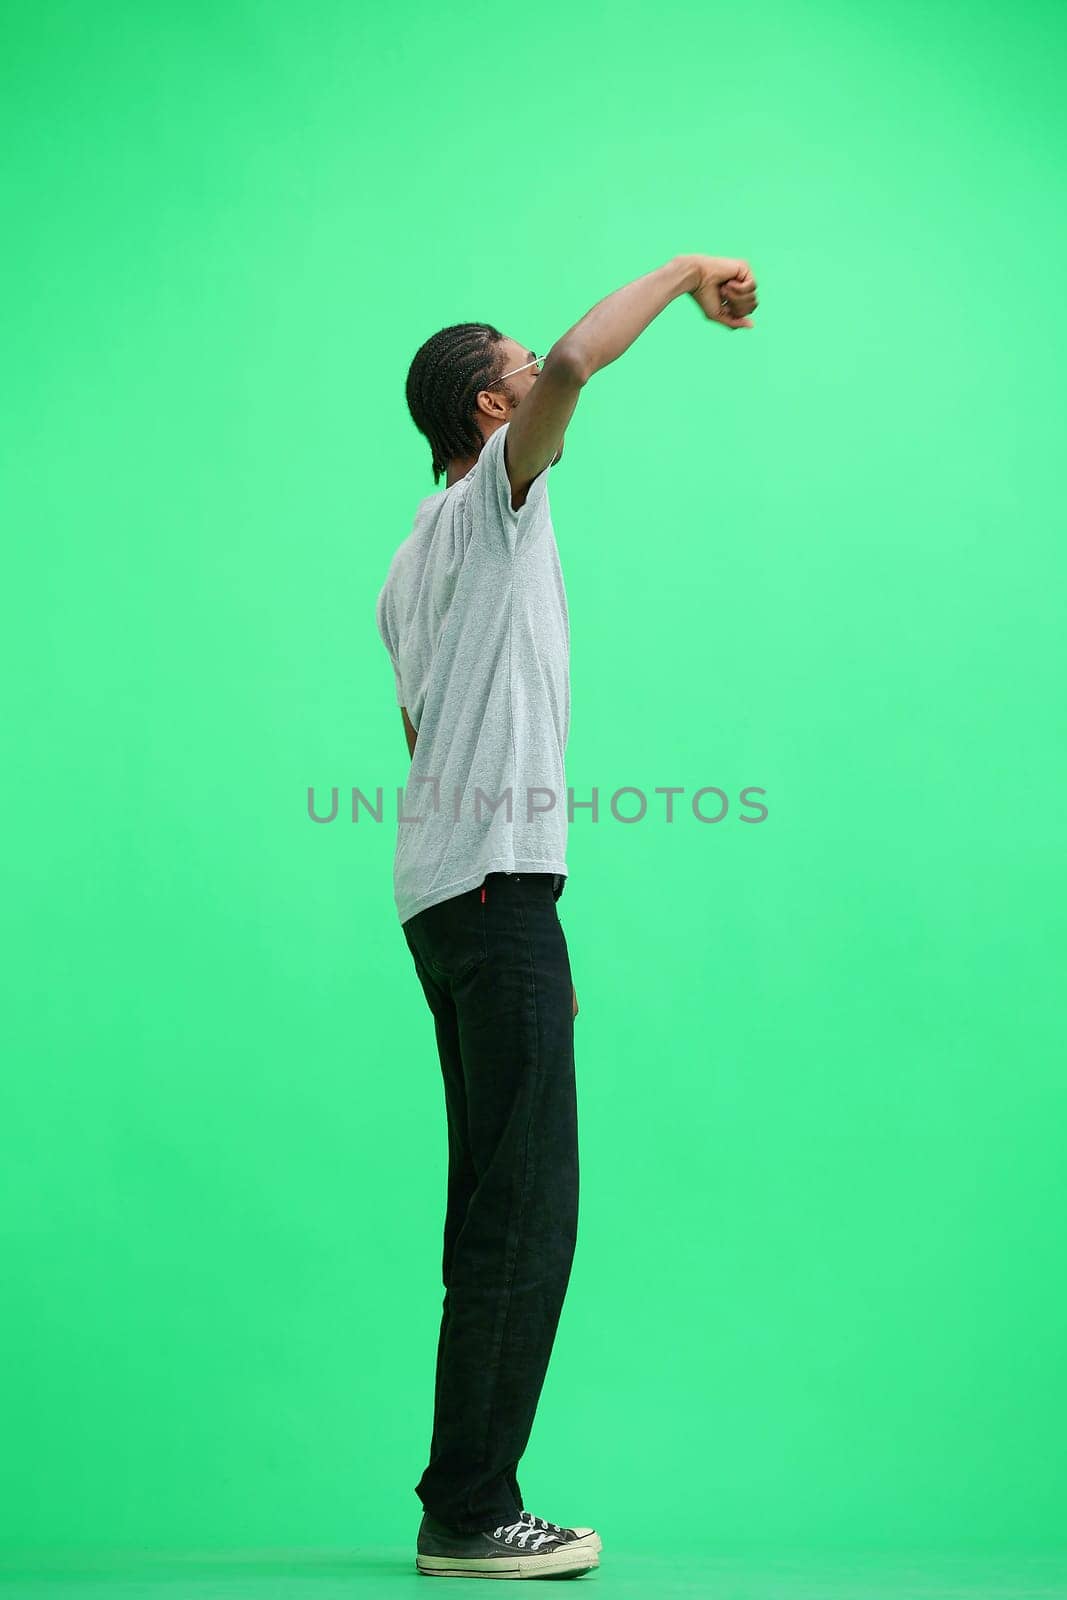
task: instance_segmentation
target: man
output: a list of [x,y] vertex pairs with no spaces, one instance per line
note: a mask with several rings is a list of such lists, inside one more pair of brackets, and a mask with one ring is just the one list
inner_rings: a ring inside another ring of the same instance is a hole
[[564,764],[570,717],[568,613],[548,494],[548,471],[561,461],[566,429],[588,379],[617,358],[674,298],[690,293],[709,319],[731,328],[750,327],[756,284],[745,261],[681,255],[601,300],[541,358],[488,323],[459,323],[443,329],[418,349],[405,390],[412,419],[431,445],[434,482],[446,474],[445,488],[420,502],[412,531],[395,553],[377,603],[377,627],[389,653],[412,766],[403,797],[394,864],[395,906],[434,1025],[444,1082],[449,1158],[442,1272],[445,1292],[437,1355],[434,1422],[428,1464],[415,1490],[425,1508],[417,1539],[417,1568],[431,1575],[567,1576],[598,1566],[601,1542],[595,1530],[554,1524],[525,1511],[516,1474],[531,1431],[571,1271],[578,1221],[578,1148],[573,1026],[578,1004],[557,903],[565,885],[568,811]]

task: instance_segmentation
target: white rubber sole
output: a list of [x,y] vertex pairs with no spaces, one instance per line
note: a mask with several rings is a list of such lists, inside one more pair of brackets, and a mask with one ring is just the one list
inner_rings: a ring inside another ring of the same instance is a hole
[[596,1549],[582,1541],[572,1541],[557,1550],[540,1555],[520,1553],[470,1559],[417,1554],[416,1561],[418,1571],[426,1575],[447,1577],[514,1578],[562,1577],[577,1576],[599,1565],[599,1556]]

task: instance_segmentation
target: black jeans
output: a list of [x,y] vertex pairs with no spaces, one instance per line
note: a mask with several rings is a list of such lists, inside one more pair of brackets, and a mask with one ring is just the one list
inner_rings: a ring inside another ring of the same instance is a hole
[[414,1490],[431,1516],[460,1531],[479,1531],[510,1521],[523,1504],[515,1472],[530,1435],[570,1275],[577,1234],[579,1178],[571,968],[556,904],[563,882],[549,874],[492,874],[480,887],[419,912],[402,926],[433,1019],[444,1084],[448,1134],[448,1174],[442,1274],[445,1291],[437,1354],[434,1420],[429,1462]]

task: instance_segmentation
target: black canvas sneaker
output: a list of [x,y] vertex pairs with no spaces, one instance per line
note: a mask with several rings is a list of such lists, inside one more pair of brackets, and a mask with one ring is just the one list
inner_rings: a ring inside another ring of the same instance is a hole
[[566,1538],[563,1532],[535,1525],[541,1520],[522,1512],[491,1530],[470,1533],[454,1530],[424,1512],[418,1533],[416,1565],[420,1573],[437,1576],[500,1578],[574,1578],[599,1565],[598,1550],[588,1541]]
[[567,1540],[587,1543],[598,1551],[602,1549],[602,1541],[595,1529],[585,1527],[567,1528],[534,1516],[524,1510],[520,1510],[519,1515],[539,1529],[562,1534]]

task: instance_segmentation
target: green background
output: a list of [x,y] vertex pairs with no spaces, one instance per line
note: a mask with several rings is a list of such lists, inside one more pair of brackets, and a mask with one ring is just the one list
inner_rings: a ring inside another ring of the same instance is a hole
[[373,601],[433,477],[403,396],[418,344],[446,323],[476,318],[541,351],[612,290],[685,251],[747,258],[760,285],[754,330],[727,333],[683,296],[583,392],[550,493],[571,608],[573,705],[567,776],[579,799],[631,784],[766,788],[766,823],[575,819],[562,913],[576,982],[582,1201],[575,1271],[520,1484],[533,1512],[598,1527],[608,1548],[675,1545],[1054,1548],[1063,1538],[1067,1471],[1064,1135],[1064,520],[1062,515],[1065,14],[1056,6],[816,4],[366,8],[347,4],[17,4],[3,7],[4,345],[6,1056],[0,1138],[4,1262],[2,1540],[10,1558],[78,1547],[412,1547],[430,1431],[447,1146],[433,1029],[391,902],[395,821],[311,825],[306,790],[403,784],[407,753]]

